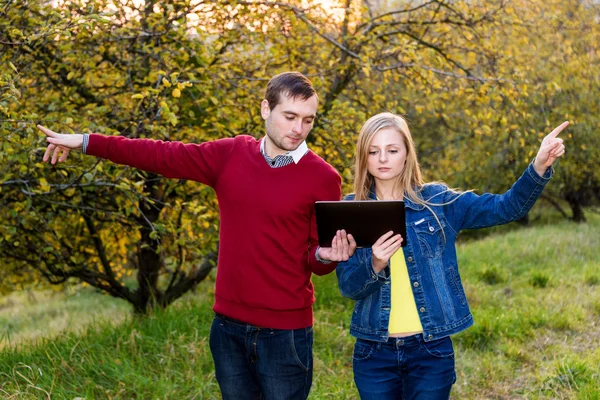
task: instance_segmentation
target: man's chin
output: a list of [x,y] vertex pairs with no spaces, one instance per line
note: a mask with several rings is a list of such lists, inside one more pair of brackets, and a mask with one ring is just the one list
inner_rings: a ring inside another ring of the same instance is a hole
[[293,151],[299,148],[303,141],[301,140],[297,140],[299,141],[290,141],[290,143],[286,146],[285,150],[289,151]]

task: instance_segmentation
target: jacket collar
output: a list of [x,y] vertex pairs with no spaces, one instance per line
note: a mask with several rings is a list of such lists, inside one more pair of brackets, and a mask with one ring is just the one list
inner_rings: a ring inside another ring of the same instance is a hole
[[[405,207],[407,207],[417,211],[423,210],[425,207],[424,205],[415,203],[405,196],[404,199]],[[375,187],[373,183],[369,195],[369,199],[373,200],[377,200],[375,192]]]

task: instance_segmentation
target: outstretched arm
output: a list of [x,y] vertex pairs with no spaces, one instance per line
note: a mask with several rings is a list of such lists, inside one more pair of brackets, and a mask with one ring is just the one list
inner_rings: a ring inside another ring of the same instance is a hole
[[556,136],[569,125],[568,120],[556,128],[544,138],[535,159],[523,174],[505,194],[497,194],[485,193],[480,196],[472,192],[458,193],[451,191],[447,191],[444,201],[447,205],[446,214],[451,225],[456,232],[465,229],[476,229],[503,224],[522,218],[532,207],[537,200],[553,173],[552,166],[556,159],[564,155],[565,151],[564,141]]
[[37,126],[47,137],[49,144],[44,157],[44,161],[51,159],[52,164],[65,161],[70,150],[77,149],[82,149],[84,153],[107,159],[116,163],[160,174],[168,178],[195,180],[213,187],[229,158],[234,142],[234,138],[228,138],[196,144],[186,144],[174,141],[166,142],[158,140],[144,139],[130,139],[120,136],[107,136],[96,134],[87,135],[75,134],[60,134],[41,126]]

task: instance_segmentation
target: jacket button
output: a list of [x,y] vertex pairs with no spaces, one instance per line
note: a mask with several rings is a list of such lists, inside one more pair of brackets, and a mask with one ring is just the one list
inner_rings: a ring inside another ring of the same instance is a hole
[[410,256],[406,259],[410,262],[414,261],[412,260],[414,259]]
[[413,285],[415,287],[419,287],[419,283],[418,282],[414,282]]
[[420,312],[424,312],[427,310],[423,307],[421,307],[420,310]]
[[434,338],[433,337],[430,333],[430,335],[428,335],[428,339],[430,340]]
[[436,229],[432,226],[430,226],[429,229],[430,232],[432,232]]

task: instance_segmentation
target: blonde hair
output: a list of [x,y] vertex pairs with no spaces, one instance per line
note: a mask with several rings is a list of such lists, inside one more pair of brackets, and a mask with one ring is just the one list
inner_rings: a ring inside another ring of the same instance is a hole
[[[436,214],[430,207],[448,205],[456,200],[463,194],[453,189],[448,188],[429,199],[423,199],[420,193],[425,184],[423,180],[417,157],[414,143],[406,120],[401,116],[388,112],[384,112],[374,116],[365,122],[360,131],[356,146],[356,154],[354,168],[354,188],[355,200],[367,200],[371,197],[375,181],[373,176],[368,171],[367,164],[370,145],[375,135],[382,129],[393,128],[401,134],[406,150],[406,161],[402,172],[396,179],[394,186],[399,189],[400,194],[412,202],[428,209],[433,215],[442,229],[442,233],[445,241],[446,236],[442,226]],[[458,195],[446,203],[433,203],[429,200],[448,191]]]
[[388,128],[393,128],[401,134],[406,150],[406,161],[402,172],[397,178],[395,184],[400,190],[403,196],[408,198],[415,203],[424,204],[422,199],[414,189],[419,188],[424,184],[419,164],[417,159],[415,147],[407,122],[400,116],[386,112],[375,115],[365,122],[360,131],[356,146],[356,155],[354,169],[354,191],[356,200],[369,200],[374,182],[374,177],[368,172],[367,165],[369,153],[369,147],[374,137],[380,130]]

